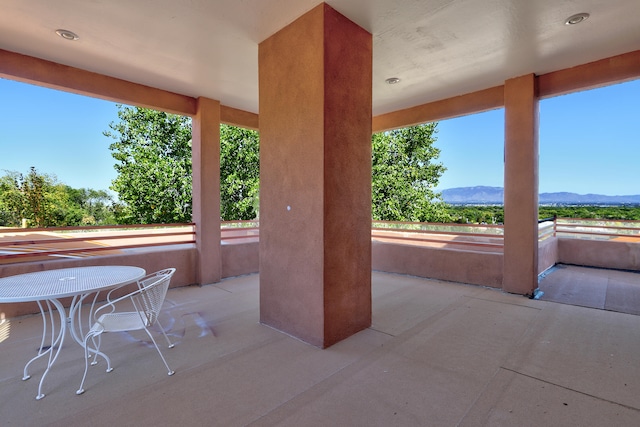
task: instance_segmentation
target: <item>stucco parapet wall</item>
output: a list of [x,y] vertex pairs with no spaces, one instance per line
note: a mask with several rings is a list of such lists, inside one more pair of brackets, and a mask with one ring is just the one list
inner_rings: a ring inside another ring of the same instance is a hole
[[558,262],[558,241],[557,237],[550,237],[538,243],[538,274],[540,274],[552,267]]
[[558,238],[558,263],[567,264],[614,269],[640,271],[640,243],[611,240],[604,241],[600,240],[575,239],[566,238]]
[[259,243],[257,237],[253,241],[240,243],[236,242],[229,244],[222,243],[221,250],[222,277],[224,278],[256,273],[259,271]]
[[416,276],[464,283],[498,288],[502,288],[503,254],[494,252],[436,248],[378,242],[374,241],[372,245],[372,269],[378,271],[412,275]]

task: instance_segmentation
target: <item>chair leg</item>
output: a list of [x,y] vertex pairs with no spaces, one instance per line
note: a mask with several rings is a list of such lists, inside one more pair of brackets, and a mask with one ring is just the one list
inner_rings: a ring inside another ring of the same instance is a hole
[[[83,344],[85,355],[85,368],[80,387],[76,392],[77,395],[83,394],[85,390],[84,390],[83,386],[86,379],[89,364],[89,360],[92,356],[88,353],[91,351],[95,354],[93,356],[93,360],[91,363],[92,366],[97,364],[97,357],[100,353],[106,361],[107,365],[106,373],[113,371],[108,357],[99,351],[101,342],[101,333],[97,333],[90,331],[86,336]],[[89,348],[89,339],[91,339],[94,347],[90,350]]]
[[144,329],[150,338],[159,354],[168,371],[168,375],[170,376],[174,374],[176,372],[172,370],[171,369],[168,364],[157,344],[155,340],[149,330],[145,327]]
[[98,353],[101,343],[101,337],[99,334],[98,336],[92,335],[91,338],[95,351],[96,350],[91,363],[92,366],[97,364],[97,357]]
[[162,333],[167,342],[168,346],[168,348],[174,348],[175,344],[170,341],[163,327],[158,320],[156,323],[158,326],[158,327]]
[[106,372],[112,372],[113,368],[111,366],[110,359],[105,354],[100,352],[101,340],[101,333],[98,333],[91,336],[94,347],[91,351],[95,353],[93,357],[95,359],[91,363],[92,366],[97,364],[97,356],[100,355],[106,360],[107,366]]

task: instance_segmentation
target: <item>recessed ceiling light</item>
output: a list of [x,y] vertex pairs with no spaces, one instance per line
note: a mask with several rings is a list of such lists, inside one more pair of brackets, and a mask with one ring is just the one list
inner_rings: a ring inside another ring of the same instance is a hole
[[580,13],[571,16],[565,20],[565,25],[574,25],[582,22],[589,18],[590,14],[588,13]]
[[73,32],[68,30],[62,29],[58,29],[54,32],[59,36],[66,40],[73,41],[78,40],[79,36]]
[[386,83],[391,85],[399,83],[401,81],[400,78],[394,77],[390,77],[392,78],[387,78],[385,81]]

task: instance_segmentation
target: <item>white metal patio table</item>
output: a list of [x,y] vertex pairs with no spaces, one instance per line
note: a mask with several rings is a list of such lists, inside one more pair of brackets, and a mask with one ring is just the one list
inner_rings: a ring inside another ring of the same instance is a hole
[[[144,276],[146,272],[143,268],[128,266],[89,266],[82,267],[48,270],[0,278],[0,303],[37,302],[41,312],[43,323],[43,332],[41,344],[37,354],[25,366],[23,380],[31,378],[28,372],[29,366],[36,360],[48,354],[47,366],[41,378],[38,388],[37,401],[46,395],[41,391],[44,379],[57,358],[62,347],[69,322],[71,336],[78,344],[83,345],[83,337],[81,308],[84,300],[94,293],[89,315],[91,315],[99,292],[132,282]],[[60,299],[65,297],[73,297],[67,313]],[[48,329],[50,336],[50,345],[45,345]],[[57,322],[54,310],[58,313]]]

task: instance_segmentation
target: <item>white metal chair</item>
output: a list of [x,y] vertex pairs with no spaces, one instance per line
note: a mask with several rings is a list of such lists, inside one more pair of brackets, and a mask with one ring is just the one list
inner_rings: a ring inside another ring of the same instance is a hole
[[[156,281],[159,276],[165,276],[169,275],[169,280],[175,272],[176,268],[169,268],[152,273],[138,280],[137,283],[138,289],[143,288]],[[156,317],[156,323],[158,326],[168,344],[168,348],[173,348],[174,345],[169,339],[165,332],[165,330],[160,323],[159,319]],[[109,300],[109,294],[106,299]],[[112,290],[110,293],[114,291]]]
[[[98,354],[107,361],[107,373],[112,371],[110,359],[100,351],[101,335],[106,332],[119,332],[139,330],[145,330],[158,352],[168,371],[168,375],[174,374],[149,330],[154,324],[158,325],[168,344],[169,348],[173,348],[174,344],[168,338],[163,328],[159,325],[158,316],[162,307],[172,276],[175,272],[175,268],[169,268],[148,275],[138,281],[136,290],[113,300],[111,296],[117,288],[109,292],[107,296],[107,302],[93,313],[95,322],[84,338],[83,344],[85,351],[85,369],[81,384],[75,394],[81,394],[85,391],[83,387],[87,374],[89,364],[90,352],[94,354],[91,365],[97,364]],[[128,300],[133,306],[133,311],[117,311],[117,306],[124,304]],[[94,347],[88,346],[90,338]]]

